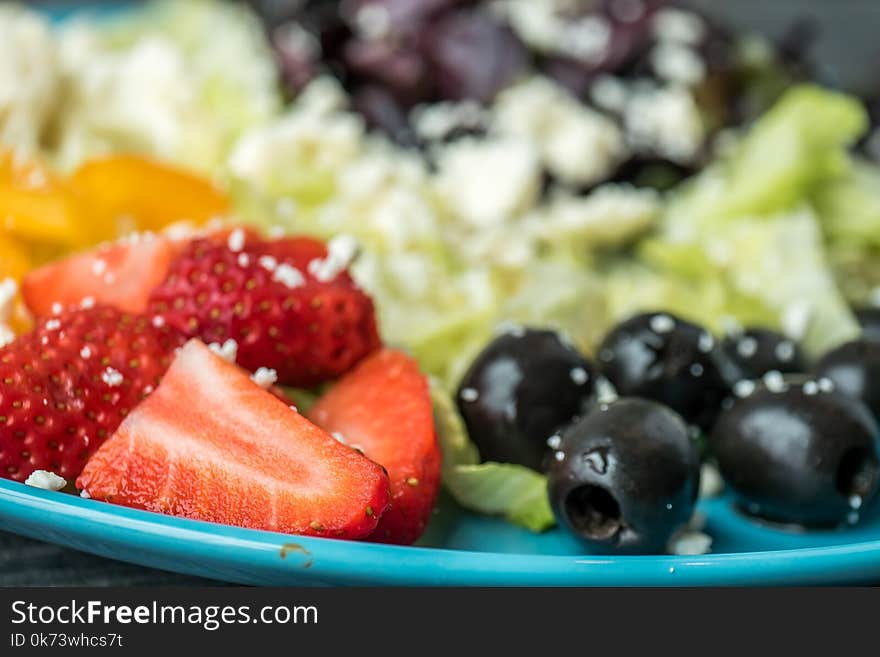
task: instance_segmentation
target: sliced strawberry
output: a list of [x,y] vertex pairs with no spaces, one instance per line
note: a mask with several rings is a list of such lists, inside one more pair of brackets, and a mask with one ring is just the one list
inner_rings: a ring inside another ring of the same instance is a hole
[[0,351],[0,476],[23,482],[33,470],[49,470],[67,479],[76,478],[88,459],[117,428],[124,418],[157,384],[170,363],[173,350],[182,343],[179,336],[165,328],[156,327],[145,318],[133,316],[108,307],[97,307],[66,312],[39,324],[33,332],[20,337]]
[[385,349],[366,359],[321,397],[309,412],[309,417],[320,426],[341,438],[387,469],[391,483],[392,505],[382,518],[371,540],[409,545],[421,536],[432,513],[440,485],[441,455],[434,424],[428,383],[415,361],[399,351]]
[[345,446],[254,383],[246,372],[217,356],[198,340],[192,340],[180,351],[157,390],[130,414],[111,439],[92,457],[77,483],[90,497],[142,509],[203,520],[288,533],[354,538],[370,535],[389,500],[388,479],[383,469],[351,448]]
[[207,343],[232,339],[238,342],[238,363],[251,371],[263,366],[277,371],[279,384],[308,387],[339,377],[380,345],[372,301],[352,280],[346,271],[344,259],[315,240],[295,237],[268,243],[242,234],[230,234],[226,240],[195,239],[171,266],[167,279],[152,293],[149,314],[160,316],[171,326],[190,337],[198,337]]
[[45,265],[29,273],[22,282],[22,292],[28,308],[38,317],[51,315],[55,309],[80,305],[86,298],[97,304],[112,306],[129,313],[142,313],[146,308],[150,293],[166,276],[171,263],[181,247],[177,242],[159,236],[145,234],[131,237]]

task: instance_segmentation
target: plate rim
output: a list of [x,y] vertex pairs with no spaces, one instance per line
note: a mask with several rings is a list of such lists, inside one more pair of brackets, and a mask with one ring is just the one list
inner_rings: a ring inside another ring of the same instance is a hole
[[437,547],[403,546],[281,534],[164,515],[35,488],[8,480],[0,480],[0,525],[6,530],[124,561],[241,584],[328,584],[442,586],[674,586],[826,583],[880,580],[880,539],[851,542],[830,546],[686,556],[660,555],[619,556],[593,555],[553,555],[489,552]]

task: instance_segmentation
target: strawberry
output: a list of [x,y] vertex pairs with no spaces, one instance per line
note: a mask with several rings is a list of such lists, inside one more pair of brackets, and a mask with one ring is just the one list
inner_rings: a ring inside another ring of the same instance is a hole
[[156,327],[145,318],[133,316],[108,307],[97,307],[66,312],[41,323],[30,333],[20,337],[0,351],[0,476],[23,482],[33,470],[47,470],[69,479],[77,476],[87,460],[116,429],[124,417],[156,386],[171,360],[171,353],[181,342],[179,337],[165,328]]
[[331,537],[360,538],[372,533],[389,500],[388,479],[383,469],[354,450],[345,446],[254,383],[245,371],[215,355],[198,340],[191,340],[181,349],[158,388],[128,416],[116,432],[91,458],[76,484],[92,498],[167,514],[266,530]]
[[441,455],[434,424],[428,383],[415,361],[399,351],[385,349],[364,360],[318,400],[308,414],[316,424],[340,437],[386,468],[391,482],[392,505],[382,518],[370,540],[410,545],[421,536],[432,513],[440,485]]
[[28,307],[34,315],[46,317],[58,309],[78,305],[88,299],[100,305],[109,305],[129,313],[142,313],[146,308],[151,291],[165,279],[170,264],[180,248],[178,243],[167,238],[148,234],[131,236],[88,252],[76,254],[31,271],[22,281],[22,293]]
[[352,252],[340,254],[340,247],[332,243],[329,251],[319,242],[306,238],[290,238],[269,242],[242,233],[229,235],[226,240],[195,239],[172,264],[167,278],[151,295],[149,313],[163,317],[167,324],[189,337],[198,337],[207,343],[235,339],[238,344],[238,363],[251,371],[263,366],[276,370],[279,384],[309,387],[340,376],[380,345],[372,301],[353,281],[345,269]]

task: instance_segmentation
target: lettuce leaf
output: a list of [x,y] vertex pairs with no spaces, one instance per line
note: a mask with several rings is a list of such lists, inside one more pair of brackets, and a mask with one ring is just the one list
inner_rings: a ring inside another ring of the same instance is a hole
[[811,85],[801,85],[790,90],[755,124],[729,154],[697,178],[673,204],[669,211],[672,216],[684,216],[698,224],[713,224],[747,215],[769,215],[795,207],[807,197],[816,184],[846,172],[850,163],[846,149],[867,129],[868,117],[858,99]]
[[[644,286],[635,297],[653,296],[652,307],[682,308],[690,316],[717,330],[727,319],[779,328],[802,340],[807,351],[815,355],[857,335],[857,326],[833,275],[826,234],[847,234],[864,244],[863,225],[876,221],[874,200],[866,191],[871,184],[855,182],[857,174],[847,149],[866,127],[866,114],[857,99],[808,85],[793,88],[732,147],[721,159],[672,195],[657,234],[639,246],[639,255],[649,274],[641,273],[642,280],[653,275],[660,279]],[[854,210],[861,216],[851,219],[847,213]],[[853,191],[855,185],[861,185],[861,197]],[[622,294],[618,288],[611,296]]]
[[488,462],[476,465],[460,465],[453,468],[452,475],[445,480],[447,488],[456,500],[464,507],[483,514],[502,515],[509,521],[535,532],[541,532],[555,525],[555,520],[548,500],[546,478],[537,472],[523,466],[504,463]]

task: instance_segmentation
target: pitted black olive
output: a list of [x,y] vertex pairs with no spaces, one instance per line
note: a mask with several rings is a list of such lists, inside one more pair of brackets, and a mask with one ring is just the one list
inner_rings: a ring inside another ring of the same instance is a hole
[[815,369],[817,377],[828,377],[840,391],[863,401],[880,422],[880,341],[861,339],[846,343],[826,354],[817,364]]
[[622,396],[637,396],[661,402],[679,413],[687,422],[696,424],[705,429],[710,428],[720,408],[721,402],[729,394],[730,382],[737,379],[735,369],[726,363],[711,334],[705,329],[667,313],[649,313],[635,316],[616,326],[605,338],[598,351],[600,368]]
[[457,395],[457,403],[470,437],[478,448],[483,460],[517,463],[536,469],[541,469],[548,448],[547,439],[585,411],[594,393],[597,376],[593,365],[572,346],[552,330],[516,329],[496,337],[475,360],[461,382]]
[[880,307],[868,307],[855,310],[855,315],[862,329],[862,338],[876,341],[880,341]]
[[628,553],[659,553],[664,551],[671,536],[691,518],[699,488],[700,459],[685,422],[673,410],[652,401],[630,398],[599,406],[564,431],[548,470],[548,490],[552,508],[560,523],[596,549],[604,551]]
[[753,327],[728,335],[721,343],[721,348],[728,360],[738,368],[737,379],[758,379],[768,372],[775,371],[782,373],[798,373],[805,372],[807,368],[806,360],[796,342],[777,332],[765,328]]
[[710,437],[709,445],[724,478],[743,509],[771,521],[821,527],[837,525],[856,518],[859,509],[873,498],[880,482],[880,441],[878,426],[865,406],[860,401],[835,390],[831,380],[783,379],[780,375],[750,390],[739,387],[739,397],[730,409],[721,414]]

